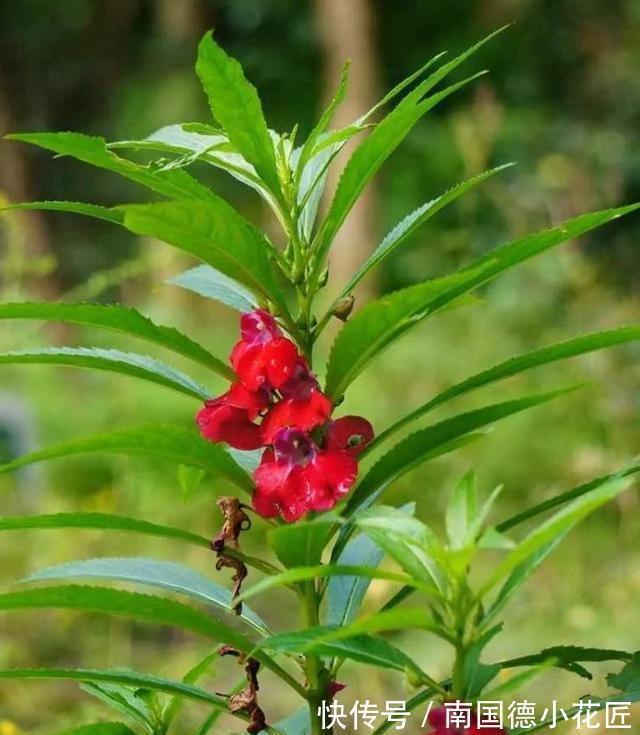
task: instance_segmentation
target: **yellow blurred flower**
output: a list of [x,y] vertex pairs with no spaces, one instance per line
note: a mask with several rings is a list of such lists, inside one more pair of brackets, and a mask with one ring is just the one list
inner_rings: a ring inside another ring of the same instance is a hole
[[20,735],[20,730],[15,723],[9,720],[0,720],[0,735]]

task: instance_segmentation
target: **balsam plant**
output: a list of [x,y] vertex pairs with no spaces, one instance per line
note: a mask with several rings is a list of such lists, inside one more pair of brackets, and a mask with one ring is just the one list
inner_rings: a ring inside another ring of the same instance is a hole
[[[230,492],[217,500],[221,517],[213,541],[193,531],[122,516],[97,513],[68,513],[1,518],[0,530],[89,528],[154,536],[201,547],[203,554],[216,554],[217,581],[177,563],[141,558],[104,558],[76,561],[34,572],[19,589],[0,594],[0,611],[52,608],[93,611],[184,629],[203,637],[206,655],[179,681],[127,670],[25,669],[0,671],[1,679],[71,679],[113,708],[126,723],[84,725],[78,733],[173,732],[182,703],[191,699],[204,707],[200,735],[215,729],[221,713],[236,715],[239,729],[293,735],[322,732],[320,709],[341,689],[340,670],[346,660],[395,671],[414,689],[409,712],[430,699],[469,701],[498,696],[553,667],[590,679],[588,662],[611,660],[624,664],[622,672],[609,678],[615,700],[635,701],[640,694],[638,658],[625,651],[559,646],[498,662],[483,662],[485,646],[501,631],[500,615],[510,599],[573,527],[627,487],[640,467],[634,464],[545,500],[495,524],[490,521],[500,489],[481,500],[471,472],[453,488],[446,513],[446,538],[440,538],[414,514],[414,505],[394,508],[380,502],[386,489],[415,467],[481,438],[483,427],[562,396],[570,387],[494,403],[426,425],[419,423],[432,410],[479,389],[539,366],[640,339],[640,325],[583,335],[507,359],[448,387],[390,425],[373,429],[364,417],[333,417],[350,385],[377,357],[411,329],[517,265],[637,209],[638,204],[582,215],[557,226],[504,244],[449,275],[421,282],[354,307],[354,287],[433,215],[504,169],[503,165],[461,183],[412,212],[387,234],[325,312],[317,312],[317,297],[328,281],[327,258],[335,237],[362,191],[411,129],[429,110],[480,75],[443,86],[454,70],[479,51],[492,35],[448,62],[439,54],[389,92],[374,108],[343,129],[330,129],[332,116],[347,90],[347,66],[335,97],[303,143],[296,128],[282,135],[268,129],[258,96],[238,65],[206,34],[200,45],[196,69],[218,126],[197,123],[167,126],[145,139],[112,143],[77,133],[31,133],[8,136],[121,175],[164,197],[163,202],[106,207],[81,202],[53,201],[16,204],[13,209],[44,209],[88,215],[165,242],[203,261],[172,282],[241,312],[241,337],[228,362],[184,334],[123,306],[80,303],[9,303],[0,305],[0,318],[67,322],[121,332],[191,359],[231,383],[219,398],[186,374],[148,356],[104,348],[54,347],[1,354],[0,363],[45,363],[110,371],[157,383],[195,399],[199,427],[170,424],[118,429],[50,446],[1,466],[3,473],[43,460],[88,452],[141,454],[178,464],[182,483],[193,484],[206,475],[225,479]],[[188,172],[195,161],[221,169],[255,190],[272,211],[284,235],[281,248]],[[451,677],[439,682],[382,634],[407,629],[448,641],[452,652]],[[267,591],[297,600],[305,622],[297,630],[277,631],[278,619],[263,621],[245,602]],[[243,666],[240,685],[226,696],[197,685],[219,656],[232,656]],[[300,699],[300,709],[280,723],[271,723],[272,693],[258,684],[266,668]],[[318,212],[329,168],[346,142],[360,136],[323,215]],[[258,559],[245,555],[239,547],[252,522],[268,523],[267,549]],[[397,585],[397,590],[376,613],[360,613],[372,579]],[[314,364],[314,349],[330,320],[343,320],[323,370]],[[482,580],[471,579],[470,568],[485,548],[502,556]],[[156,588],[153,594],[77,583],[97,579]],[[154,159],[143,165],[119,153],[140,150]],[[519,672],[496,687],[495,678],[506,668]],[[437,733],[447,731],[439,715],[430,720]],[[229,567],[234,590],[224,587]],[[387,722],[374,731],[380,735],[392,726]],[[322,389],[315,373],[327,374]]]

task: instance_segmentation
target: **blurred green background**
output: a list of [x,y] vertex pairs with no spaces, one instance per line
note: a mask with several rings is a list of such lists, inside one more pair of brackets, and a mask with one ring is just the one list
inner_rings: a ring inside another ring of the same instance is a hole
[[[461,179],[510,160],[519,166],[488,182],[423,227],[362,290],[364,297],[445,272],[505,240],[578,213],[640,199],[639,123],[640,1],[628,0],[450,0],[446,2],[362,0],[0,0],[0,131],[75,130],[117,139],[141,137],[168,123],[209,120],[206,102],[193,71],[196,42],[212,26],[219,42],[240,61],[260,93],[270,126],[285,131],[298,121],[304,136],[333,88],[344,58],[352,58],[352,86],[340,120],[353,120],[389,88],[439,50],[459,51],[498,26],[515,23],[464,68],[465,74],[487,67],[492,73],[429,113],[392,158],[345,228],[332,263],[332,284],[340,284],[398,219]],[[380,428],[455,380],[510,356],[569,336],[639,320],[640,218],[632,216],[530,263],[485,289],[478,304],[448,312],[411,333],[355,383],[344,410],[366,414]],[[388,503],[417,499],[419,515],[440,528],[442,507],[456,478],[474,466],[484,491],[506,484],[497,518],[620,465],[638,452],[640,394],[639,347],[632,345],[527,374],[460,404],[460,410],[490,402],[494,398],[588,380],[583,391],[500,424],[481,442],[412,473],[387,492]],[[188,332],[224,357],[235,339],[236,314],[162,282],[190,264],[165,245],[136,238],[105,223],[43,212],[5,215],[0,221],[0,298],[121,301]],[[490,649],[495,657],[521,655],[547,645],[570,643],[640,649],[640,559],[637,491],[632,490],[587,522],[546,563],[507,611],[505,634]],[[3,368],[0,374],[0,455],[7,457],[26,448],[116,426],[166,420],[190,422],[197,407],[187,399],[127,378],[45,367]],[[174,467],[98,456],[61,461],[0,480],[3,513],[93,510],[124,513],[213,535],[218,521],[213,497],[226,488],[207,482],[188,503],[180,503]],[[207,651],[201,640],[105,617],[44,612],[0,618],[0,668],[43,665],[130,666],[160,675],[179,676]],[[16,143],[0,143],[0,197],[5,200],[68,199],[112,204],[143,200],[147,193],[108,174]],[[4,587],[31,571],[67,559],[132,554],[177,560],[211,573],[210,556],[167,543],[94,533],[2,534],[0,562]],[[52,732],[106,712],[71,683],[1,683],[0,735]],[[95,332],[25,323],[0,323],[1,350],[57,343],[141,347]],[[365,677],[346,666],[344,700],[405,698],[403,683],[368,669]],[[273,224],[253,194],[222,175],[195,170],[255,222],[271,231]],[[424,635],[396,635],[435,676],[447,676],[448,652]],[[552,697],[569,701],[585,692],[585,681],[555,674],[524,694],[546,706]],[[297,624],[293,598],[284,590],[254,605],[274,627]],[[296,706],[264,679],[262,702],[272,722]],[[238,672],[225,661],[209,685],[225,692]],[[184,733],[193,732],[202,708],[191,706],[181,720]],[[371,604],[385,600],[390,590],[378,582],[372,587]],[[217,392],[223,383],[196,370],[195,375]],[[247,547],[262,548],[260,523]],[[235,732],[239,727],[223,720],[216,732]]]

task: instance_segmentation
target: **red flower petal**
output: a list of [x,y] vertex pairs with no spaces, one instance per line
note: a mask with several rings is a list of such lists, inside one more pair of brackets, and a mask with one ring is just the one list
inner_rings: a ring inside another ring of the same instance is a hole
[[291,377],[298,361],[299,357],[295,344],[290,340],[284,337],[278,337],[268,342],[251,344],[244,341],[237,342],[230,356],[232,367],[244,385],[251,391],[256,391],[262,387],[277,389]]
[[265,443],[271,443],[279,431],[286,428],[296,428],[307,431],[325,423],[331,412],[332,406],[330,400],[318,390],[313,390],[305,399],[285,399],[274,405],[269,411],[262,424],[262,430]]
[[327,430],[326,441],[326,447],[330,450],[345,450],[356,457],[374,437],[374,432],[370,423],[364,418],[357,416],[346,416],[332,422]]
[[263,309],[258,309],[241,315],[241,336],[244,341],[251,343],[268,341],[277,337],[281,336],[281,331],[272,315]]
[[263,445],[260,427],[252,423],[246,410],[227,404],[224,396],[207,402],[197,415],[196,419],[202,436],[212,442],[225,442],[236,449],[247,450],[256,449]]

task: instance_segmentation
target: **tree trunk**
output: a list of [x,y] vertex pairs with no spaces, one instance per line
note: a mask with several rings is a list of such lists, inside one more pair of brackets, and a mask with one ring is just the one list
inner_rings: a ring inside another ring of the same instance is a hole
[[[348,58],[352,61],[348,92],[333,121],[333,127],[338,128],[351,123],[375,104],[377,97],[377,63],[374,39],[374,13],[369,0],[315,0],[317,26],[325,57],[325,97],[330,98],[335,93],[343,64]],[[336,294],[357,268],[369,255],[376,243],[377,228],[376,215],[376,186],[370,184],[354,207],[338,235],[330,259],[331,280],[329,288],[331,296]],[[375,287],[369,278],[355,291],[358,302],[371,294]],[[327,191],[333,192],[339,176],[339,165],[330,175]],[[342,154],[342,163],[346,161],[355,144],[348,144]]]

